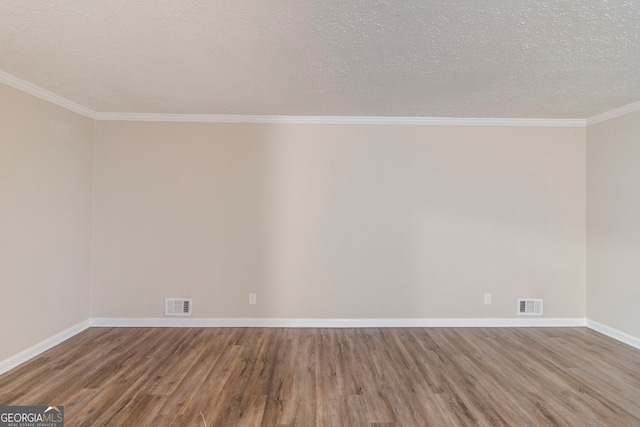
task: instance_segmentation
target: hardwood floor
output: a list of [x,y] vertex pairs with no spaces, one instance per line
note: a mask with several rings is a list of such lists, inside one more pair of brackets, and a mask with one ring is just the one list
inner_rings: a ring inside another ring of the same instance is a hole
[[584,328],[454,328],[273,329],[245,328],[91,328],[0,377],[0,405],[65,405],[65,426],[205,426],[267,426],[494,426],[640,426],[640,351]]

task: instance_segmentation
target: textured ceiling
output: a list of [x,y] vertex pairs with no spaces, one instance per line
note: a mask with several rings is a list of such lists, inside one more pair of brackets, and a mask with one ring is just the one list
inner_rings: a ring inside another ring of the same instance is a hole
[[547,118],[583,118],[640,100],[640,0],[315,0],[1,0],[0,5],[0,69],[98,112],[270,115]]

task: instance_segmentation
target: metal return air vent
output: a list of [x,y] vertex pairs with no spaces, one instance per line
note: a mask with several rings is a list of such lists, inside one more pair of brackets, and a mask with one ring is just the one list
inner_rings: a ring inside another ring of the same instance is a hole
[[543,299],[518,299],[518,308],[517,315],[542,315],[543,311]]
[[176,298],[165,298],[165,316],[191,316],[192,304],[192,299]]

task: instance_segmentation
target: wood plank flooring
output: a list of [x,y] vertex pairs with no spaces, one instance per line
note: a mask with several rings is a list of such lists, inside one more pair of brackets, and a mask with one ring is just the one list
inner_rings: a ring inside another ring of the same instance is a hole
[[640,351],[584,328],[397,328],[323,329],[199,328],[91,328],[0,377],[0,405],[65,405],[66,426],[200,426],[338,426],[640,426]]

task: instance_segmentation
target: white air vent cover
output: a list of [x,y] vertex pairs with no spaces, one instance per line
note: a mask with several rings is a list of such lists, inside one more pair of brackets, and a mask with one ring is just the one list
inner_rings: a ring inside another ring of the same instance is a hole
[[165,298],[165,316],[191,316],[192,304],[192,299],[176,298]]
[[543,299],[518,299],[518,308],[517,315],[542,315],[543,311]]

